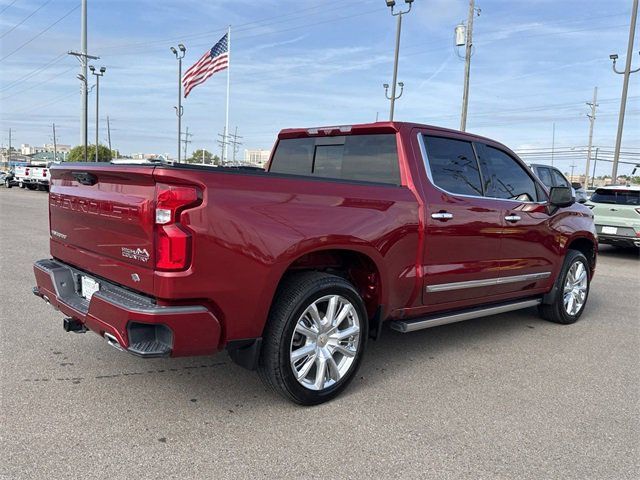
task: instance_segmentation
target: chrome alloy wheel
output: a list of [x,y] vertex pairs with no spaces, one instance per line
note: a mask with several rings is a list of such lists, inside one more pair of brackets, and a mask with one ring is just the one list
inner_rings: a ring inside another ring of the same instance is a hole
[[322,390],[335,384],[348,372],[356,357],[360,338],[360,320],[357,310],[349,300],[339,295],[328,295],[314,301],[302,314],[296,324],[290,347],[290,362],[293,373],[298,382],[306,388],[312,390]]
[[581,309],[586,301],[588,282],[587,272],[584,264],[580,261],[576,261],[571,265],[566,278],[563,293],[565,311],[570,315],[576,315]]

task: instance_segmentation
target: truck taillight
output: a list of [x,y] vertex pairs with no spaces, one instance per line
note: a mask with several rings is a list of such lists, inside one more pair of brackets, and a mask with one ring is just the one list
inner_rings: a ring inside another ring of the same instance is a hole
[[28,176],[29,174],[30,169],[29,168],[25,168],[25,176]]
[[47,169],[43,169],[43,177],[46,177],[47,175],[48,170]]
[[176,271],[188,268],[191,259],[192,247],[192,236],[185,226],[179,224],[181,212],[188,208],[198,205],[201,201],[201,193],[197,187],[161,184],[157,184],[156,189],[156,204],[155,213],[156,235],[156,268],[160,270]]

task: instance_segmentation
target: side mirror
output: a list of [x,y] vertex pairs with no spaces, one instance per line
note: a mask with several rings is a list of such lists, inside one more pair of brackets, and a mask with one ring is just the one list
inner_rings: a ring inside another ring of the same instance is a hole
[[571,206],[575,202],[575,198],[573,196],[571,188],[567,187],[552,187],[550,190],[549,201],[551,205],[557,207],[562,208]]

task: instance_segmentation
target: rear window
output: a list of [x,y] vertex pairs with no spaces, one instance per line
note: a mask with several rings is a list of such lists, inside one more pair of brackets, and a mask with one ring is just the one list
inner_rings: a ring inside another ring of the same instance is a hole
[[606,189],[596,189],[590,200],[595,203],[604,203],[624,205],[640,205],[640,191]]
[[317,137],[294,139],[284,139],[279,141],[270,166],[270,172],[318,177],[332,179],[360,181],[399,185],[400,179],[396,140],[395,134],[380,134],[376,135],[357,135],[330,137]]

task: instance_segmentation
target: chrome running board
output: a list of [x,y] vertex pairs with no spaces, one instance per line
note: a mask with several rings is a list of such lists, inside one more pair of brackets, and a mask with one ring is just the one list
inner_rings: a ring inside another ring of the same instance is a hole
[[517,302],[497,304],[492,306],[482,307],[426,317],[414,319],[400,320],[391,321],[389,326],[393,329],[402,333],[406,333],[419,330],[481,317],[498,314],[536,306],[542,302],[542,298],[535,298]]

